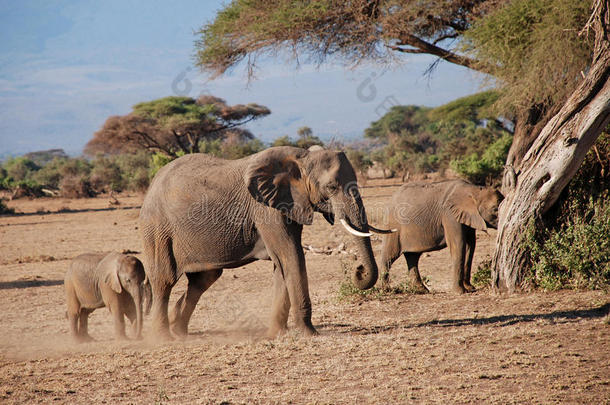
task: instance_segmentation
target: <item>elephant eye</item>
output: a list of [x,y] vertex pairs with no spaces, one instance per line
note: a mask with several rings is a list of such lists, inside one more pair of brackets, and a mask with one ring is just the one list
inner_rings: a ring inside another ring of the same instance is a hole
[[332,183],[328,183],[326,188],[327,188],[328,191],[332,193],[335,193],[339,191],[339,186],[337,183],[333,182]]

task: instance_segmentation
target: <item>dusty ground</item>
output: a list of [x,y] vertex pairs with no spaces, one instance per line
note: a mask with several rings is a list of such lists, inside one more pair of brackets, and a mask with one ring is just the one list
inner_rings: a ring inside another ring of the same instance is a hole
[[[119,207],[110,207],[107,198],[80,200],[44,199],[9,202],[25,215],[0,217],[0,403],[295,403],[565,403],[610,404],[610,328],[607,317],[610,299],[604,292],[579,292],[535,293],[503,297],[483,291],[463,296],[449,295],[449,251],[434,252],[422,258],[420,270],[434,293],[427,295],[400,294],[366,299],[338,299],[339,286],[345,279],[343,267],[351,264],[350,254],[328,255],[306,253],[313,310],[313,320],[321,335],[309,339],[294,333],[272,341],[263,338],[271,301],[271,263],[260,262],[229,271],[203,296],[192,318],[188,340],[162,344],[145,341],[115,342],[112,337],[112,321],[105,308],[91,314],[90,331],[96,342],[76,346],[69,340],[62,281],[70,258],[87,251],[141,249],[137,228],[138,207],[142,196],[122,196]],[[320,217],[304,233],[304,244],[316,247],[335,247],[344,241],[350,250],[350,237],[339,227],[331,227]],[[373,223],[378,223],[380,206],[395,189],[384,182],[371,182],[363,190],[365,204]],[[491,253],[492,235],[479,234],[474,267]],[[393,266],[393,283],[401,282],[406,267],[402,259]],[[174,290],[173,301],[186,287],[183,279]],[[381,241],[374,239],[374,247],[378,253]],[[146,318],[145,335],[151,322]]]

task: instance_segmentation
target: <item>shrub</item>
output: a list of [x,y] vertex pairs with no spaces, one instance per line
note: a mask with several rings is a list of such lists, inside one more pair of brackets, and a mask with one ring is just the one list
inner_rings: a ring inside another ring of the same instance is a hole
[[[150,178],[154,177],[159,170],[164,166],[173,160],[173,158],[167,155],[160,152],[157,152],[152,155],[151,154],[150,173]],[[177,152],[181,157],[184,153]]]
[[373,163],[369,155],[364,151],[352,148],[347,148],[346,155],[355,170],[360,173],[364,176],[366,172],[373,164]]
[[62,177],[72,177],[85,176],[89,175],[92,167],[90,163],[86,159],[80,158],[73,158],[64,160],[59,169],[60,173]]
[[34,172],[41,168],[31,160],[23,157],[17,157],[15,158],[11,158],[4,162],[3,167],[6,173],[6,177],[11,181],[17,182],[26,180],[31,179]]
[[55,158],[45,165],[32,176],[35,181],[48,187],[53,188],[58,188],[62,177],[62,167],[68,159],[62,158]]
[[583,216],[578,215],[569,219],[557,229],[546,229],[532,221],[529,226],[525,243],[530,250],[532,265],[530,276],[530,280],[535,285],[547,290],[556,290],[562,288],[581,288],[596,289],[605,288],[610,285],[610,232],[610,199],[606,198],[605,201],[590,202]]
[[93,190],[98,193],[113,191],[119,192],[123,190],[124,187],[123,174],[115,159],[109,157],[99,156],[92,162],[93,168],[90,175],[90,184]]
[[150,175],[151,157],[149,152],[141,151],[134,154],[124,154],[115,156],[115,161],[118,165],[122,174],[124,187],[129,190],[138,191],[145,191],[149,185],[150,179]]
[[0,215],[11,214],[15,213],[14,212],[14,209],[7,207],[3,200],[0,200]]
[[142,167],[136,169],[132,172],[127,180],[126,187],[130,190],[140,192],[146,191],[150,183],[150,172],[148,167]]
[[10,189],[12,190],[12,194],[11,198],[14,199],[26,197],[31,197],[35,198],[37,197],[41,197],[45,194],[42,191],[43,186],[32,180],[24,180],[16,182],[10,182]]
[[232,159],[230,160],[238,159],[257,153],[261,151],[265,148],[264,144],[258,139],[253,139],[246,142],[230,143],[224,142],[223,144],[221,157],[227,159]]
[[472,276],[471,280],[473,285],[477,288],[482,288],[489,287],[491,283],[491,259],[487,258],[479,264],[476,272]]
[[509,149],[512,143],[512,137],[509,133],[504,135],[491,144],[481,155],[474,153],[464,158],[452,160],[450,164],[451,168],[460,175],[475,184],[484,185],[493,181],[493,179],[498,179],[502,173]]
[[208,140],[200,142],[200,151],[203,153],[209,154],[220,158],[232,160],[242,158],[261,151],[265,148],[264,144],[258,139],[236,141],[231,141],[219,139],[214,140]]
[[295,144],[288,135],[284,135],[284,136],[276,138],[271,145],[272,147],[281,146],[296,146]]
[[62,178],[59,187],[61,196],[67,198],[82,198],[91,197],[95,196],[95,193],[86,177],[81,175],[69,175]]

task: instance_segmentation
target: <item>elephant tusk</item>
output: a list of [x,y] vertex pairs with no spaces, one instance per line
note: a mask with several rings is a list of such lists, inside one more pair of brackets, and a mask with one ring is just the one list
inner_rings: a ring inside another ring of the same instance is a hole
[[363,237],[368,237],[372,236],[372,233],[368,232],[362,232],[355,229],[348,224],[344,219],[340,219],[341,224],[346,228],[346,230],[356,236]]
[[369,228],[371,232],[379,234],[387,234],[394,233],[398,231],[399,230],[395,228],[390,230],[380,229],[376,228],[369,224]]

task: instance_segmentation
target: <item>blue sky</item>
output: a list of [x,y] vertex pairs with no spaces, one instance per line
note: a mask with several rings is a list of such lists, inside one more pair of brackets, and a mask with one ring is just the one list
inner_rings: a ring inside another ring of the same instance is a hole
[[258,79],[248,84],[243,69],[238,68],[230,75],[211,81],[193,66],[195,31],[213,18],[223,1],[197,1],[163,2],[155,0],[105,1],[82,0],[78,1],[0,0],[0,155],[15,154],[51,148],[63,148],[71,154],[80,154],[84,145],[101,126],[108,116],[128,114],[135,103],[171,95],[188,95],[194,97],[205,93],[225,98],[229,104],[255,102],[271,108],[272,115],[247,125],[250,130],[267,142],[285,134],[294,135],[299,127],[307,125],[320,137],[347,140],[359,137],[370,123],[379,118],[389,106],[396,103],[435,106],[479,90],[480,78],[467,70],[447,63],[441,63],[430,80],[422,74],[434,59],[424,55],[408,55],[399,67],[387,71],[372,65],[349,71],[340,65],[324,65],[319,68],[304,63],[297,70],[294,63],[281,58],[265,61],[259,66]]

